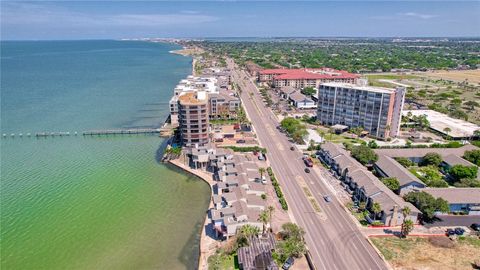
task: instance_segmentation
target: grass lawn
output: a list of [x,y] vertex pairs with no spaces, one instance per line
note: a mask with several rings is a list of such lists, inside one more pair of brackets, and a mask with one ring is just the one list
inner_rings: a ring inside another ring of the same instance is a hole
[[[452,247],[444,247],[438,244],[438,242],[445,242],[450,243],[449,239],[445,237],[442,239],[432,239],[416,237],[409,237],[405,239],[401,239],[396,237],[372,237],[371,240],[389,262],[394,269],[472,269],[472,263],[476,260],[480,260],[480,252],[477,251],[480,246],[480,239],[477,237],[465,237],[465,239],[460,239],[455,242]],[[442,240],[435,243],[433,240]]]
[[[327,133],[324,133],[324,138],[327,142],[328,141],[335,143],[341,143],[346,142],[354,144],[359,144],[363,141],[362,140],[348,137],[344,135],[332,133],[325,132]],[[317,131],[321,136],[320,130],[317,130]]]
[[235,254],[229,255],[225,254],[221,253],[223,254],[216,254],[211,256],[215,256],[216,259],[213,260],[213,258],[209,258],[209,270],[235,270],[239,269],[238,258],[239,257]]

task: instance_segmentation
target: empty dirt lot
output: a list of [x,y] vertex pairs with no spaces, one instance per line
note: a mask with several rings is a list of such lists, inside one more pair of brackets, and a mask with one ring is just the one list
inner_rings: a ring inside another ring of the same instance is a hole
[[480,239],[472,237],[465,238],[462,240],[452,241],[446,237],[434,237],[435,239],[416,237],[409,237],[405,239],[401,239],[396,237],[373,237],[371,240],[389,262],[394,269],[420,269],[425,270],[430,269],[434,270],[473,269],[472,263],[476,260],[480,260]]
[[418,75],[425,76],[437,79],[452,80],[450,81],[462,82],[466,80],[467,78],[470,83],[480,84],[480,68],[475,70],[453,71],[440,71],[426,72],[418,73]]

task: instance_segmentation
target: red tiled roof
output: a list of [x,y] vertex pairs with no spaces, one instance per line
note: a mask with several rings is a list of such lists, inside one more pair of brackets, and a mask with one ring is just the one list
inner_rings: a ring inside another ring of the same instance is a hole
[[288,69],[265,69],[261,71],[260,70],[260,74],[267,75],[283,74],[287,73],[292,70]]
[[346,71],[327,68],[309,69],[305,68],[303,69],[266,69],[260,72],[260,74],[267,75],[276,75],[275,79],[279,80],[298,79],[336,79],[334,78],[343,79],[354,79],[359,77],[359,75],[350,73]]

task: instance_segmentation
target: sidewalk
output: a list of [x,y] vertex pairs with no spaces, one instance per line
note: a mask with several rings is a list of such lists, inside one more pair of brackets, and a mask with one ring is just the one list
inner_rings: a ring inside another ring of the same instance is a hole
[[[365,235],[369,237],[382,236],[399,236],[401,233],[401,226],[397,226],[395,227],[362,227],[361,230]],[[445,230],[441,228],[427,228],[421,225],[415,225],[413,230],[410,232],[409,236],[445,236]]]

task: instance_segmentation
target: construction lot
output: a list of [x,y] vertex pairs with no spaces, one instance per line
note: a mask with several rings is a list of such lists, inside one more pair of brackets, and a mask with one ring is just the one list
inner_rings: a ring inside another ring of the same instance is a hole
[[441,270],[454,269],[458,270],[463,269],[473,269],[473,264],[476,260],[480,260],[480,238],[471,236],[461,237],[454,242],[445,236],[435,237],[410,237],[403,239],[396,237],[370,237],[371,240],[394,269],[430,269]]

